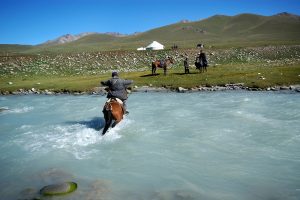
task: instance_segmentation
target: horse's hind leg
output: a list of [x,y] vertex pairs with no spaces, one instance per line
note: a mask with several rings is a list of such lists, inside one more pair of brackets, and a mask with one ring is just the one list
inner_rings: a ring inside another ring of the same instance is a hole
[[156,65],[155,67],[154,63],[152,63],[152,75],[154,75],[156,71]]
[[152,67],[152,75],[155,75],[156,73],[156,67],[154,67],[156,66]]
[[121,121],[114,121],[113,125],[112,123],[112,128],[113,128]]
[[115,120],[112,125],[112,129],[113,128],[123,119],[123,113],[120,113],[124,111],[122,111],[122,107],[119,113],[114,113]]

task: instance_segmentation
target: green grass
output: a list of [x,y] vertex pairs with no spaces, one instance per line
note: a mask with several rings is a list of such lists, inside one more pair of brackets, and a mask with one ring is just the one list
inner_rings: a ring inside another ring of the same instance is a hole
[[[29,89],[33,88],[42,90],[65,91],[75,92],[86,91],[90,91],[99,85],[100,81],[109,79],[111,71],[116,70],[120,73],[122,78],[130,79],[134,80],[134,85],[140,86],[151,85],[154,87],[162,87],[175,88],[180,87],[191,88],[200,86],[213,86],[217,85],[221,86],[230,83],[244,83],[244,85],[250,87],[265,88],[273,86],[300,84],[300,45],[267,46],[243,48],[209,49],[206,50],[210,67],[206,73],[198,73],[193,64],[195,56],[199,50],[195,48],[191,49],[179,49],[175,51],[166,50],[162,51],[151,51],[139,52],[135,51],[87,52],[83,52],[79,54],[37,55],[20,55],[0,56],[0,91],[6,93],[6,91],[11,92],[21,89]],[[155,59],[160,58],[164,58],[169,55],[174,59],[174,63],[166,76],[164,76],[162,68],[157,70],[158,76],[151,76],[151,62]],[[191,68],[191,74],[183,74],[183,59],[182,55],[188,55]]]
[[[50,77],[52,76],[29,76],[31,77],[26,77],[26,79],[22,78],[14,77],[3,79],[0,85],[1,91],[11,91],[9,92],[15,91],[19,89],[29,89],[33,88],[43,90],[63,91],[65,90],[73,92],[80,91],[88,91],[93,89],[99,82],[99,76],[95,77],[96,76],[72,76],[68,77],[56,76]],[[9,85],[8,82],[12,82],[14,84]]]
[[[173,88],[179,87],[180,86],[188,88],[199,86],[214,86],[218,85],[221,86],[230,83],[244,83],[245,86],[252,87],[266,88],[267,87],[279,85],[285,85],[300,84],[300,77],[298,76],[300,73],[300,65],[291,66],[285,67],[286,66],[268,67],[249,66],[231,65],[223,65],[225,66],[211,67],[208,68],[208,72],[204,73],[200,73],[194,69],[190,70],[192,74],[184,74],[182,69],[170,70],[168,76],[163,76],[163,72],[161,71],[159,76],[154,76],[138,77],[137,78],[138,74],[134,75],[129,74],[128,76],[134,80],[135,80],[137,85],[144,85],[151,84],[154,86],[167,86]],[[261,77],[265,77],[264,81]]]
[[[163,72],[160,68],[156,72],[160,74],[156,76],[151,76],[150,68],[149,71],[120,73],[121,78],[134,80],[133,86],[140,86],[151,85],[154,87],[162,87],[175,88],[180,87],[191,88],[200,86],[222,86],[229,83],[244,83],[245,86],[263,88],[274,86],[300,84],[300,64],[288,66],[281,66],[263,67],[252,65],[229,64],[231,65],[223,65],[215,67],[208,67],[208,71],[205,73],[200,73],[194,68],[190,69],[191,74],[183,74],[183,68],[175,68],[169,70],[167,76],[163,76]],[[16,77],[10,77],[2,78],[0,85],[0,89],[2,92],[9,91],[15,91],[19,89],[29,89],[33,88],[42,90],[65,91],[75,92],[84,91],[92,91],[94,87],[100,86],[99,82],[110,78],[110,73],[100,75],[66,76],[27,76],[26,78]],[[12,82],[13,84],[8,84],[8,82]],[[266,79],[262,79],[263,76]]]

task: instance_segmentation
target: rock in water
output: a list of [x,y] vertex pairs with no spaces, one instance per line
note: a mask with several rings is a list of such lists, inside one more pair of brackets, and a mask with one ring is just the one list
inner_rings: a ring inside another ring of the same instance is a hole
[[0,107],[0,112],[2,112],[8,110],[9,110],[9,109],[2,107]]
[[55,184],[46,186],[41,189],[40,192],[43,196],[61,195],[67,194],[72,192],[76,190],[77,188],[77,184],[73,182],[65,182],[63,183]]

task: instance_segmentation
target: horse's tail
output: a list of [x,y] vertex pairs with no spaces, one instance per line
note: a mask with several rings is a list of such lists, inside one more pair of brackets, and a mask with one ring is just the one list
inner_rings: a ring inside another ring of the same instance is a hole
[[105,110],[104,113],[105,120],[105,124],[104,128],[102,132],[102,136],[103,135],[107,132],[108,129],[111,125],[113,119],[112,118],[112,112],[110,110],[108,111]]
[[106,133],[112,122],[113,118],[111,105],[110,103],[106,103],[104,107],[103,112],[105,120],[105,124],[102,134],[103,136]]
[[199,62],[195,62],[194,65],[195,63],[196,69],[200,69],[200,67],[201,67]]

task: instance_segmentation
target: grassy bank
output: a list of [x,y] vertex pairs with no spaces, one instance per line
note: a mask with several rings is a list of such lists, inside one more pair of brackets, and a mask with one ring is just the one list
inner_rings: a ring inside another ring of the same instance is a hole
[[[12,55],[0,56],[0,92],[10,92],[22,89],[29,89],[33,88],[42,90],[67,91],[75,92],[78,91],[90,91],[99,85],[100,81],[109,79],[113,70],[117,70],[120,74],[122,78],[132,79],[137,86],[151,85],[154,87],[159,87],[163,86],[171,88],[182,87],[190,88],[200,86],[213,86],[217,85],[221,86],[230,83],[243,83],[247,87],[265,88],[273,86],[300,84],[300,45],[269,46],[240,48],[205,49],[209,64],[207,73],[198,73],[194,66],[194,61],[199,49],[186,49],[155,51],[144,51],[140,52],[136,51],[89,52],[85,52],[73,54],[42,55]],[[163,76],[163,71],[160,69],[156,70],[159,75],[151,76],[151,62],[157,59],[162,59],[168,56],[172,56],[174,63],[168,72],[167,76]],[[191,68],[191,74],[185,75],[183,67],[183,57],[188,55]]]
[[[181,87],[190,88],[200,86],[213,86],[217,85],[221,86],[230,83],[243,83],[248,87],[265,88],[273,86],[289,85],[300,84],[300,64],[285,66],[280,66],[264,67],[251,65],[237,64],[230,64],[211,67],[208,67],[208,71],[204,73],[199,73],[194,67],[190,69],[190,74],[183,74],[183,68],[174,68],[169,70],[167,76],[164,76],[161,69],[158,70],[158,75],[152,77],[150,70],[133,72],[121,72],[120,75],[122,78],[134,80],[134,85],[139,86],[150,85],[154,87],[164,87],[175,88],[181,86]],[[82,91],[90,91],[99,86],[100,80],[105,80],[110,78],[110,73],[104,73],[106,74],[94,75],[60,76],[45,76],[35,75],[23,77],[10,77],[2,78],[0,86],[2,92],[9,91],[15,91],[19,89],[29,89],[33,88],[42,90],[65,91],[77,92]]]

